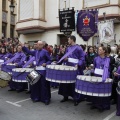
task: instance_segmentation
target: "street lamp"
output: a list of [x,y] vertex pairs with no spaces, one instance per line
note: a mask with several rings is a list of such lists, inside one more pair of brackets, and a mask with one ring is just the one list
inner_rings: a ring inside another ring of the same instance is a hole
[[14,8],[15,8],[13,0],[11,0],[11,5],[8,7],[10,7],[10,11],[13,13],[14,12]]

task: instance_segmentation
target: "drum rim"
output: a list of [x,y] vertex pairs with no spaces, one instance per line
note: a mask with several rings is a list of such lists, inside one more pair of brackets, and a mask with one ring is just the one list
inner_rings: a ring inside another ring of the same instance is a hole
[[25,82],[29,82],[26,80],[22,80],[12,79],[12,81],[16,82],[20,82],[24,83]]
[[102,93],[98,93],[100,94],[96,93],[88,92],[80,90],[79,91],[76,87],[75,90],[77,93],[86,95],[91,96],[104,97],[111,96],[111,93],[104,93],[106,94]]
[[[32,68],[14,68],[13,67],[12,72],[32,72],[34,69]],[[22,71],[20,70],[22,69]]]
[[[47,65],[46,67],[49,69],[59,70],[64,71],[62,70],[69,71],[76,71],[77,69],[77,67],[70,66],[60,65]],[[56,66],[62,66],[57,68],[56,67]],[[65,67],[66,68],[61,68],[61,67]]]
[[[102,82],[102,77],[97,77],[97,76],[86,76],[86,75],[77,75],[77,80],[82,80],[82,81],[93,82],[93,83],[99,83]],[[109,78],[106,79],[105,83],[110,83],[113,82],[113,79]],[[92,80],[93,77],[95,79],[95,78],[97,79],[96,81]],[[91,80],[85,79],[85,76],[86,78],[91,77],[89,78]],[[97,78],[98,78],[98,79]]]
[[46,80],[51,82],[62,83],[75,83],[77,81],[75,80],[70,80],[72,81],[68,80],[59,80],[51,79],[46,77]]

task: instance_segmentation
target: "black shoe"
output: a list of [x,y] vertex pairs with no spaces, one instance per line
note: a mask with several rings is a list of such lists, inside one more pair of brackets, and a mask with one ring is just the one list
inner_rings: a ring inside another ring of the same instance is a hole
[[44,105],[49,105],[50,103],[50,101],[48,101],[44,103],[46,104]]
[[31,92],[32,91],[27,91],[26,94],[30,94]]
[[118,103],[114,100],[112,100],[111,103],[111,105],[117,104]]
[[7,91],[15,91],[15,89],[10,89]]
[[33,103],[40,102],[40,100],[33,100],[32,99]]
[[90,108],[92,111],[92,109],[96,109],[96,107],[92,105]]
[[92,103],[87,103],[87,105],[92,105]]
[[68,97],[64,97],[60,102],[64,102],[68,101]]
[[23,92],[23,90],[17,90],[17,93]]
[[74,104],[74,106],[76,106],[80,103],[76,101],[75,101]]
[[99,108],[99,112],[103,112],[105,110],[103,108]]

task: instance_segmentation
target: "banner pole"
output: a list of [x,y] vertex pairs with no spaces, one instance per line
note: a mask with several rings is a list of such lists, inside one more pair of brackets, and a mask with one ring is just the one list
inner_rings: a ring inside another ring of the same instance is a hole
[[104,23],[106,20],[106,12],[103,12],[104,19]]
[[66,8],[66,1],[64,1],[65,3],[65,10]]

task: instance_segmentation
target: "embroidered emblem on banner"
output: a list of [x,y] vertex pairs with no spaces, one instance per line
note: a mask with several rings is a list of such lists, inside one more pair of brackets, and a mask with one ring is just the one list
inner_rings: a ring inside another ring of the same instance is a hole
[[89,19],[87,15],[83,20],[84,26],[89,26],[90,21],[90,17]]

